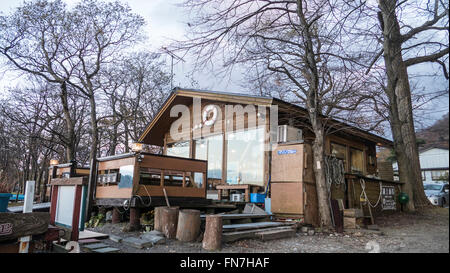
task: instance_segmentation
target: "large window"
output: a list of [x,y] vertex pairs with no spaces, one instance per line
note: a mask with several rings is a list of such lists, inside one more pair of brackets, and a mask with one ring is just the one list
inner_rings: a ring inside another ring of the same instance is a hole
[[190,157],[189,152],[189,141],[182,141],[184,142],[179,142],[167,144],[166,155],[180,157],[188,158]]
[[208,178],[221,179],[222,177],[222,167],[223,135],[215,135],[213,136],[209,136],[201,139],[195,140],[195,159],[208,160]]
[[226,182],[230,184],[251,184],[264,185],[264,131],[263,127],[258,129],[241,130],[234,132],[227,132],[227,177]]

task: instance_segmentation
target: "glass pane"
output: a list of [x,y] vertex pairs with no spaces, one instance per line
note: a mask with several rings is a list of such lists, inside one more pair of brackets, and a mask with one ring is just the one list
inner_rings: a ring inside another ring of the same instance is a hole
[[351,148],[350,150],[351,162],[351,171],[354,172],[358,172],[362,173],[364,169],[364,164],[363,151]]
[[222,135],[216,135],[212,136],[209,136],[202,139],[195,140],[195,158],[202,160],[208,160],[208,178],[212,178],[221,179],[222,177],[222,163],[223,139]]
[[235,132],[231,132],[227,133],[227,139],[228,143],[227,150],[227,183],[232,184],[251,184],[264,185],[263,177],[264,167],[264,131],[263,127],[258,129],[242,130]]
[[161,170],[141,167],[140,170],[140,184],[145,185],[150,185],[159,186],[161,183]]
[[133,183],[133,179],[134,165],[128,165],[124,166],[121,166],[120,169],[119,174],[120,172],[120,181],[118,185],[119,188],[131,188]]
[[189,158],[189,141],[182,141],[184,142],[171,143],[167,145],[166,155],[180,157]]

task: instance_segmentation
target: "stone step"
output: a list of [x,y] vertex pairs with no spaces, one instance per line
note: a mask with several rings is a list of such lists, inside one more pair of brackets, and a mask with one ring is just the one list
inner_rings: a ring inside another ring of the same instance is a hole
[[268,231],[264,231],[256,233],[255,236],[257,237],[263,241],[265,241],[277,239],[286,238],[295,236],[296,232],[294,229],[288,228],[290,229],[285,229]]

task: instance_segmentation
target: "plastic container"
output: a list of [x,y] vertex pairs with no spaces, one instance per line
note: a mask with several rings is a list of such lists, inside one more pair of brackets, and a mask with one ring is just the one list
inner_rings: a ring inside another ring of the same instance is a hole
[[250,196],[250,201],[253,203],[264,203],[265,201],[265,194],[253,193],[251,193]]
[[6,212],[8,206],[9,200],[12,194],[10,193],[0,193],[0,212]]

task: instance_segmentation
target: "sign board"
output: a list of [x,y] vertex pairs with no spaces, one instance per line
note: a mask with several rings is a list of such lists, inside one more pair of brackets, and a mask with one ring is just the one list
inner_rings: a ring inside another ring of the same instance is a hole
[[383,186],[381,187],[382,201],[382,210],[396,210],[395,190],[395,187],[393,186]]
[[296,154],[297,152],[297,150],[293,149],[288,149],[286,150],[281,150],[277,151],[278,155],[292,154]]

